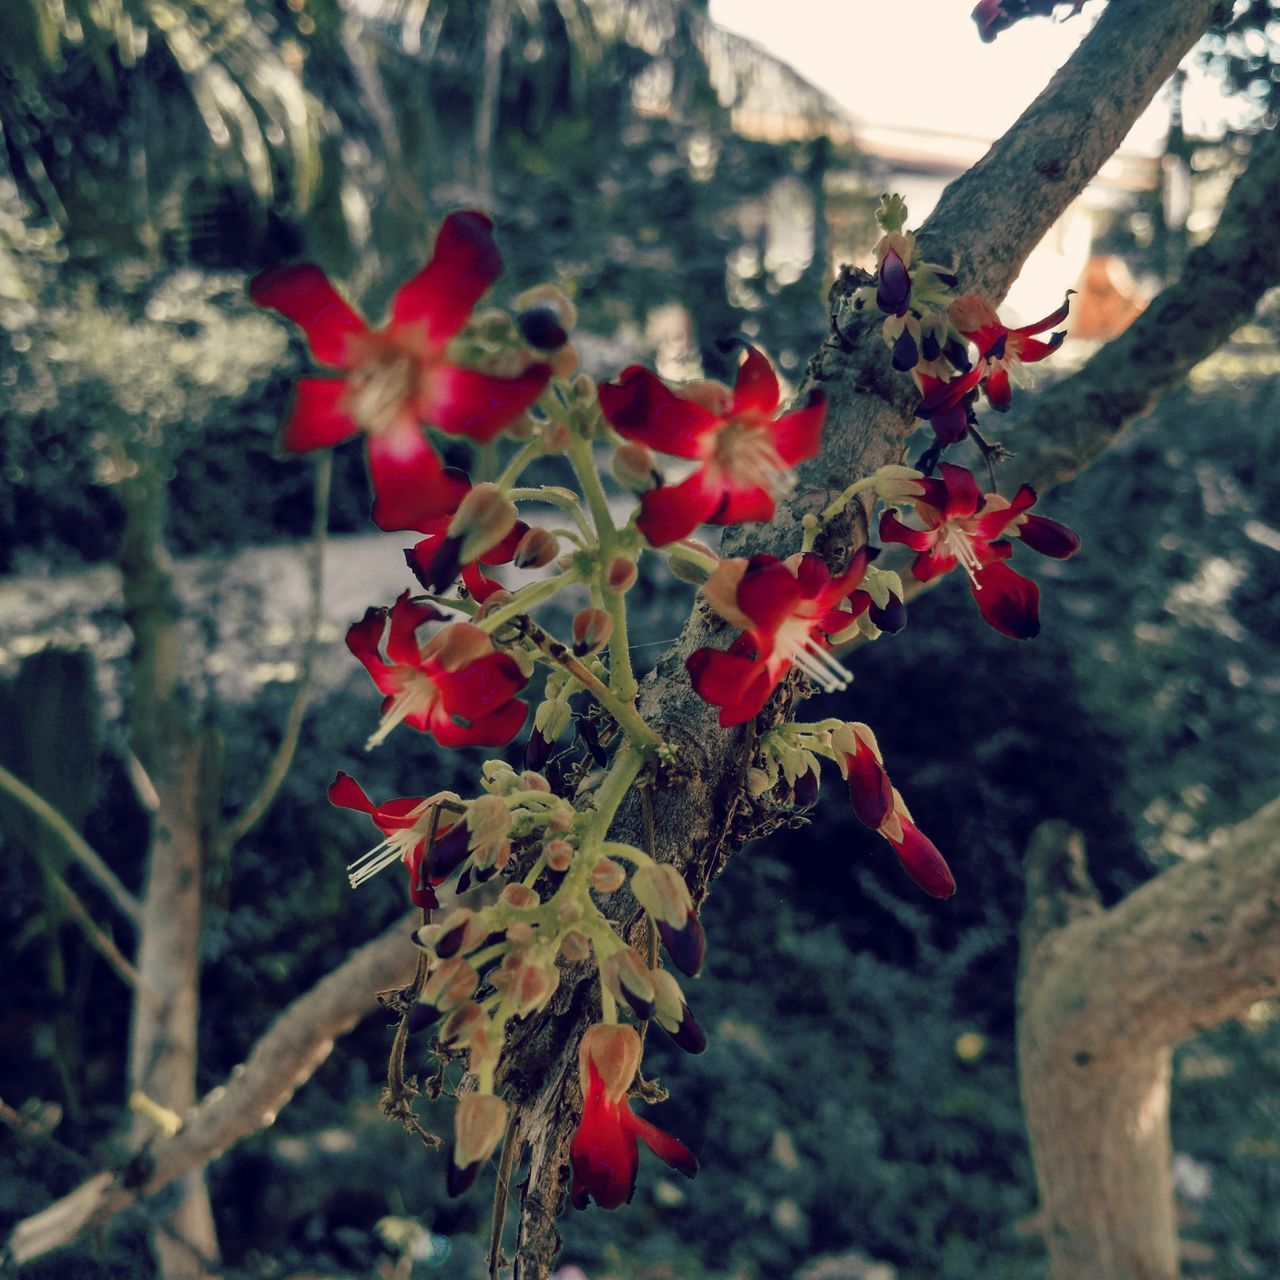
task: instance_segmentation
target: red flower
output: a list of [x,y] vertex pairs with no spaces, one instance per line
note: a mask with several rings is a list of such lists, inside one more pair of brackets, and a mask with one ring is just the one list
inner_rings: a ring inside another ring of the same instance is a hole
[[443,515],[421,521],[418,526],[419,531],[429,535],[404,552],[409,567],[419,581],[426,589],[437,592],[444,591],[459,575],[472,598],[482,603],[493,593],[504,589],[501,583],[484,575],[480,566],[506,564],[511,562],[522,539],[530,528],[525,522],[517,520],[505,537],[474,560],[459,564],[458,555],[462,539],[448,534],[451,516]]
[[[367,813],[385,839],[347,868],[353,889],[397,860],[403,861],[408,871],[410,899],[420,908],[431,909],[440,905],[432,888],[447,879],[454,866],[444,869],[440,855],[457,841],[442,845],[445,836],[459,824],[441,819],[437,821],[431,857],[424,868],[424,855],[438,796],[394,798],[376,806],[352,776],[340,770],[328,789],[328,798],[333,805]],[[463,838],[461,847],[465,855],[467,841]]]
[[1052,354],[1064,342],[1066,331],[1054,332],[1047,343],[1033,336],[1062,323],[1069,311],[1069,293],[1059,308],[1038,322],[1010,330],[999,319],[993,308],[979,294],[967,294],[955,299],[949,310],[949,317],[955,328],[975,343],[983,357],[979,364],[985,371],[984,391],[992,408],[1002,412],[1007,411],[1011,402],[1011,378],[1018,381],[1022,365],[1037,362]]
[[881,541],[902,543],[917,553],[911,572],[918,581],[927,582],[961,565],[969,576],[972,593],[986,622],[1011,638],[1030,638],[1039,633],[1037,586],[1005,565],[1012,552],[1009,536],[1019,537],[1036,551],[1060,559],[1068,558],[1080,547],[1077,535],[1061,523],[1026,513],[1036,500],[1036,492],[1024,484],[1010,501],[997,494],[981,495],[972,474],[965,468],[943,463],[940,477],[919,480],[924,495],[913,500],[914,510],[928,528],[916,531],[901,522],[892,508],[882,515],[880,529]]
[[497,378],[449,362],[447,345],[464,325],[475,303],[501,273],[501,262],[488,216],[477,212],[457,212],[443,221],[430,262],[396,293],[388,326],[375,331],[340,297],[320,268],[309,263],[269,269],[250,282],[250,297],[257,304],[277,311],[303,328],[315,360],[343,372],[344,378],[302,378],[282,437],[285,449],[300,452],[335,445],[362,431],[366,436],[368,462],[375,492],[374,521],[384,529],[413,528],[423,519],[453,511],[460,495],[421,429],[423,423],[485,443],[538,398],[551,374],[546,364],[532,364],[516,378]]
[[683,482],[644,491],[638,527],[653,546],[661,546],[684,538],[700,523],[728,524],[772,520],[777,498],[790,490],[792,466],[818,452],[825,409],[823,394],[813,391],[806,406],[774,419],[780,400],[779,382],[767,360],[758,350],[748,345],[733,390],[716,383],[695,384],[680,395],[669,389],[655,374],[637,365],[626,368],[616,383],[602,384],[598,398],[605,417],[623,436],[662,452],[700,462],[698,469]]
[[976,397],[975,390],[985,373],[985,363],[980,359],[968,371],[950,380],[945,380],[929,374],[921,373],[919,379],[923,396],[916,409],[916,415],[930,422],[936,437],[943,447],[963,440],[970,425],[970,400]]
[[[441,620],[446,616],[429,605],[412,603],[406,590],[390,610],[372,609],[347,632],[347,644],[352,653],[363,663],[384,697],[381,726],[368,740],[367,747],[377,745],[401,722],[432,734],[442,746],[502,746],[511,741],[523,723],[528,709],[514,698],[528,680],[511,656],[496,652],[488,635],[474,624],[453,621],[436,632],[421,648],[415,634],[423,622]],[[379,650],[388,616],[390,620],[384,660]]]
[[[686,662],[696,693],[720,709],[720,725],[727,727],[746,722],[758,714],[775,688],[794,664],[827,692],[847,687],[851,674],[831,656],[825,637],[845,631],[870,604],[870,597],[857,589],[875,552],[864,547],[854,554],[847,572],[833,579],[821,558],[809,552],[782,561],[768,555],[721,561],[702,589],[713,607],[725,620],[744,630],[727,652],[705,648],[694,652]],[[838,608],[847,598],[850,609]]]
[[665,1164],[691,1178],[698,1171],[698,1161],[684,1144],[633,1113],[626,1095],[640,1062],[641,1046],[638,1034],[630,1026],[598,1024],[587,1030],[579,1047],[579,1074],[584,1096],[583,1113],[570,1148],[573,1183],[571,1197],[574,1206],[582,1210],[593,1200],[603,1209],[614,1209],[629,1201],[634,1192],[638,1168],[638,1140],[642,1140]]
[[946,862],[936,847],[914,824],[899,793],[893,790],[894,808],[878,831],[893,847],[901,864],[915,883],[928,894],[936,898],[945,899],[953,896],[956,886],[954,878]]

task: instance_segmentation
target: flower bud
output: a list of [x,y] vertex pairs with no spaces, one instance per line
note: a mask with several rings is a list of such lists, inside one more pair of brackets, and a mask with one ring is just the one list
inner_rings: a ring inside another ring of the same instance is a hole
[[600,966],[602,980],[615,998],[625,1003],[640,1019],[647,1019],[653,1015],[657,995],[650,972],[641,957],[632,948],[625,948],[610,955]]
[[[703,585],[719,562],[714,552],[704,544],[692,538],[686,538],[666,548],[670,552],[669,565],[672,574],[679,579],[695,585]],[[678,553],[674,548],[684,548],[693,553],[693,556],[685,556]]]
[[456,956],[442,962],[429,974],[416,1003],[407,1015],[408,1029],[411,1033],[421,1030],[437,1021],[442,1015],[451,1011],[470,998],[478,986],[479,978],[473,966],[464,959]]
[[557,918],[561,924],[574,924],[581,920],[585,913],[585,909],[581,900],[575,897],[566,897],[557,903]]
[[622,887],[626,880],[626,870],[618,863],[604,856],[592,868],[590,875],[591,888],[595,892],[602,895],[610,894]]
[[546,845],[544,850],[547,868],[555,872],[562,873],[568,870],[572,862],[573,854],[573,848],[568,842],[561,840],[553,840]]
[[832,747],[837,753],[841,770],[848,781],[851,804],[858,819],[873,830],[879,830],[892,814],[894,803],[894,793],[873,732],[867,724],[851,723],[840,727],[832,735]]
[[698,1054],[704,1051],[707,1045],[706,1035],[688,1008],[678,983],[664,968],[650,974],[656,993],[654,1018],[681,1049],[692,1054]]
[[653,919],[667,951],[676,967],[689,976],[697,975],[705,955],[705,936],[693,908],[688,888],[677,870],[669,864],[648,863],[638,867],[631,878],[632,893]]
[[513,559],[515,566],[520,569],[534,569],[544,567],[552,562],[559,553],[559,543],[557,538],[546,529],[534,526],[530,528],[523,536],[517,545]]
[[535,929],[530,921],[516,921],[506,929],[505,938],[512,947],[521,948],[526,948],[532,945],[535,937]]
[[629,492],[640,494],[656,487],[660,480],[652,452],[642,444],[626,442],[616,449],[611,469],[613,477],[620,487]]
[[903,867],[914,882],[930,896],[943,899],[952,897],[956,887],[954,878],[944,858],[933,843],[914,824],[900,794],[895,789],[892,793],[893,810],[879,831],[892,845]]
[[589,1064],[594,1066],[609,1101],[616,1104],[624,1098],[634,1079],[642,1056],[641,1040],[635,1029],[625,1025],[600,1023],[592,1026],[584,1034],[579,1046],[579,1077],[585,1092],[589,1076]]
[[542,793],[550,793],[551,789],[550,784],[546,778],[539,772],[527,769],[521,775],[522,789]]
[[493,1094],[468,1094],[460,1099],[455,1116],[455,1135],[452,1154],[447,1171],[447,1189],[450,1196],[455,1197],[464,1193],[474,1182],[483,1163],[487,1161],[502,1140],[507,1126],[509,1109],[506,1103]]
[[511,813],[504,799],[496,795],[484,795],[471,802],[468,808],[466,821],[470,832],[469,847],[478,865],[487,865],[494,862],[496,849],[504,842],[511,829]]
[[445,1020],[437,1034],[437,1040],[445,1048],[464,1049],[468,1047],[475,1032],[490,1021],[483,1008],[473,1002],[468,1002],[457,1009]]
[[531,346],[543,351],[554,351],[569,341],[567,332],[575,326],[577,318],[576,308],[567,295],[555,284],[545,283],[525,290],[513,300],[513,308],[516,312],[516,322],[525,341]]
[[758,799],[772,788],[773,782],[768,773],[758,768],[753,767],[747,770],[746,783],[748,794],[752,799]]
[[516,508],[495,484],[485,482],[473,487],[462,500],[448,527],[448,537],[460,539],[459,559],[463,564],[475,560],[503,540],[516,524],[518,514]]
[[587,960],[590,954],[590,946],[587,938],[584,934],[572,929],[561,938],[560,949],[567,961],[574,962],[581,962]]
[[638,574],[636,564],[626,557],[618,556],[611,561],[608,567],[605,580],[608,589],[619,594],[627,592],[636,582]]
[[447,827],[438,827],[436,837],[422,862],[421,873],[430,884],[437,885],[446,881],[468,857],[468,830],[465,822],[459,821]]
[[549,1002],[559,984],[559,972],[554,963],[547,965],[535,963],[525,952],[509,953],[500,967],[490,978],[493,987],[508,997],[518,1017],[539,1011]]
[[454,910],[437,926],[428,926],[439,930],[435,943],[435,953],[441,959],[447,959],[455,955],[466,955],[481,945],[487,935],[487,926],[475,912],[467,908],[459,907]]
[[519,779],[512,766],[502,760],[491,759],[484,762],[481,768],[481,784],[485,791],[495,796],[505,796],[519,789]]
[[575,617],[573,623],[573,654],[580,658],[599,651],[608,643],[612,633],[613,623],[609,614],[600,608],[588,607],[580,611]]
[[564,834],[571,830],[575,819],[575,812],[571,809],[567,807],[552,810],[546,817],[546,827],[548,831],[558,834]]
[[509,907],[519,910],[530,910],[540,905],[540,899],[534,890],[519,883],[512,883],[505,886],[500,895],[499,901]]
[[527,769],[541,770],[547,763],[550,757],[551,739],[542,733],[536,726],[535,720],[535,727],[531,730],[525,746],[523,761]]

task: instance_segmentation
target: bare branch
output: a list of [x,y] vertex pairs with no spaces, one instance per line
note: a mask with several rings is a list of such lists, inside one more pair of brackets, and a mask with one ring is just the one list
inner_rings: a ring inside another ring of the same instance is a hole
[[0,789],[22,805],[45,824],[62,842],[70,856],[86,870],[119,910],[136,927],[140,924],[141,907],[136,898],[128,891],[101,857],[59,811],[4,767],[0,765]]
[[104,1224],[117,1214],[193,1170],[197,1170],[245,1136],[272,1123],[278,1111],[327,1058],[335,1039],[351,1030],[375,1006],[374,991],[408,981],[417,959],[408,935],[418,919],[416,914],[401,920],[360,949],[289,1006],[255,1045],[246,1063],[191,1111],[176,1136],[154,1143],[124,1173],[101,1172],[41,1212],[17,1224],[9,1238],[6,1257],[18,1266],[66,1245],[88,1226]]

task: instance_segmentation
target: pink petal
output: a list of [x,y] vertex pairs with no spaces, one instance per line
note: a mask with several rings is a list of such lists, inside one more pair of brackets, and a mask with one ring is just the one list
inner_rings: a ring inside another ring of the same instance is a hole
[[439,349],[462,328],[475,304],[502,272],[502,260],[493,238],[493,224],[485,214],[474,211],[452,213],[444,221],[438,234],[431,260],[397,292],[393,305],[393,324],[398,325],[421,325],[430,345]]
[[605,418],[624,436],[670,455],[688,458],[700,458],[703,453],[701,440],[705,433],[721,425],[722,419],[698,405],[673,393],[655,374],[639,365],[625,368],[617,382],[602,383],[598,389],[599,402]]
[[320,268],[312,264],[299,264],[291,266],[271,268],[254,277],[249,287],[249,296],[256,305],[275,310],[304,330],[312,354],[320,363],[344,369],[350,367],[349,338],[369,332],[366,323],[339,295]]
[[936,846],[908,819],[899,815],[903,838],[898,842],[887,836],[905,870],[915,883],[928,894],[936,898],[945,899],[953,895],[956,887],[954,877]]
[[826,409],[825,395],[815,390],[806,406],[782,416],[772,425],[773,443],[781,460],[789,466],[795,466],[798,462],[814,457],[819,452]]
[[708,485],[707,469],[703,467],[677,485],[664,485],[641,494],[641,512],[636,525],[652,546],[663,546],[686,537],[700,524],[712,518],[726,497],[724,490]]
[[739,368],[734,388],[732,412],[736,415],[746,410],[752,410],[766,417],[772,417],[778,406],[780,396],[778,380],[768,360],[757,348],[749,345],[745,349],[745,358]]
[[457,366],[442,365],[432,368],[423,383],[423,391],[414,407],[422,420],[451,434],[463,435],[480,444],[488,443],[539,398],[552,373],[547,364],[535,363],[515,378],[500,378]]
[[1014,571],[1001,561],[988,565],[979,571],[971,583],[971,589],[983,617],[992,627],[1011,638],[1022,639],[1032,638],[1039,633],[1038,605],[1039,593],[1035,583]]
[[281,444],[285,450],[297,453],[336,445],[358,433],[360,428],[341,406],[348,385],[342,379],[302,378],[297,382],[293,403],[282,434]]
[[434,449],[416,424],[407,419],[384,432],[367,435],[367,456],[375,497],[372,519],[383,530],[417,529],[425,520],[455,511],[458,499],[458,485],[455,477],[446,473]]

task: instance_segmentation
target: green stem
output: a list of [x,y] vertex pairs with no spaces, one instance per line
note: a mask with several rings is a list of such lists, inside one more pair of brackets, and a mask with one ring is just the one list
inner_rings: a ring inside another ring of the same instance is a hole
[[490,634],[503,625],[525,613],[533,606],[551,597],[566,587],[580,581],[582,576],[573,568],[552,577],[531,584],[519,590],[510,603],[496,610],[479,621],[477,625]]
[[581,848],[589,849],[593,843],[598,847],[604,842],[611,824],[623,800],[632,787],[644,764],[645,754],[635,746],[627,744],[618,751],[605,778],[594,797],[596,811],[584,836]]
[[504,492],[513,485],[525,469],[543,453],[542,441],[539,436],[523,445],[511,458],[495,482],[498,488]]

